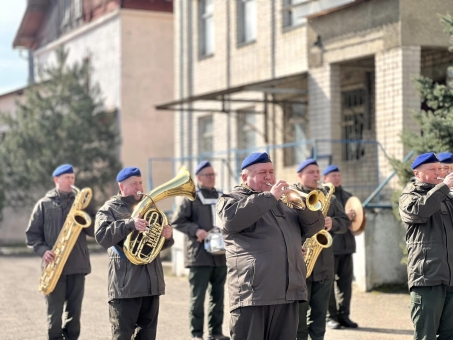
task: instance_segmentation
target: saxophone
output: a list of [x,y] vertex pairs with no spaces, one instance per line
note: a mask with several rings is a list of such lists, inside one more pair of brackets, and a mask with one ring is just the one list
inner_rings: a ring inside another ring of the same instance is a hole
[[[321,230],[313,236],[305,241],[303,245],[307,249],[307,253],[304,260],[307,268],[307,279],[311,274],[315,264],[318,257],[323,248],[327,248],[331,246],[333,242],[332,237],[329,232],[325,230]],[[334,185],[330,183],[327,183],[322,186],[327,187],[328,191],[326,197],[320,189],[318,194],[320,201],[323,202],[321,210],[325,218],[330,207],[331,199],[335,191]]]
[[145,197],[134,209],[131,216],[132,219],[139,216],[147,221],[150,228],[144,232],[134,231],[129,234],[123,244],[123,250],[127,258],[135,265],[143,265],[151,263],[158,255],[166,239],[162,235],[163,227],[168,224],[168,220],[165,214],[156,207],[155,203],[163,199],[178,196],[183,196],[187,197],[193,202],[196,197],[195,185],[187,168],[182,167],[176,177],[154,189],[148,194],[144,194],[140,192],[137,193]]
[[50,294],[55,288],[67,260],[77,240],[82,229],[91,226],[91,218],[86,212],[82,211],[87,207],[91,200],[92,196],[92,192],[91,188],[85,188],[80,190],[74,186],[70,186],[76,191],[76,196],[72,206],[69,212],[62,228],[52,249],[55,255],[54,261],[51,262],[44,266],[38,287],[39,291],[46,295]]

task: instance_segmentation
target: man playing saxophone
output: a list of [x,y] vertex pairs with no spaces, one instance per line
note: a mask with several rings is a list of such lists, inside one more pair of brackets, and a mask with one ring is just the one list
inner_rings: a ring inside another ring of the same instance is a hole
[[[60,277],[53,291],[45,297],[47,306],[48,334],[48,339],[68,339],[73,340],[79,338],[81,326],[80,322],[82,303],[84,292],[85,276],[91,272],[89,256],[86,239],[86,235],[94,236],[93,225],[83,228],[67,260]],[[65,164],[56,168],[53,173],[55,188],[47,193],[35,206],[26,232],[26,239],[27,245],[33,247],[36,254],[42,257],[45,266],[55,260],[55,254],[52,249],[66,220],[76,196],[72,189],[75,179],[73,167],[69,164]],[[64,323],[61,317],[64,316]]]
[[236,187],[228,194],[223,194],[217,204],[218,226],[222,231],[225,243],[228,272],[227,276],[230,302],[230,334],[233,340],[280,340],[295,339],[296,335],[299,301],[307,300],[307,288],[305,282],[306,270],[301,250],[301,237],[310,237],[323,228],[324,219],[320,211],[298,210],[290,208],[280,200],[283,194],[287,194],[291,191],[285,181],[275,179],[273,165],[267,153],[253,153],[242,162],[242,185]]
[[[309,335],[311,340],[323,340],[326,327],[326,317],[330,293],[334,280],[334,259],[331,247],[322,250],[314,266],[312,274],[307,278],[308,296],[307,301],[299,304],[299,322],[297,334],[297,339],[307,340]],[[343,209],[337,200],[332,196],[325,220],[325,230],[333,235],[346,233],[349,225],[349,220]],[[299,179],[299,184],[297,184],[297,189],[303,192],[307,193],[317,189],[320,178],[320,171],[317,162],[313,159],[308,159],[299,165],[297,171]],[[309,307],[311,314],[307,317]],[[328,201],[323,204],[329,204]]]
[[[135,265],[129,261],[123,251],[123,242],[133,230],[144,231],[148,228],[147,221],[139,217],[132,219],[131,215],[133,208],[143,197],[137,193],[143,192],[142,179],[140,169],[133,167],[126,167],[118,173],[117,180],[120,192],[105,203],[98,212],[96,216],[96,230],[95,237],[97,242],[108,250],[109,260],[108,292],[109,310],[112,332],[112,339],[116,340],[145,339],[155,339],[156,335],[159,306],[159,296],[165,294],[165,285],[162,265],[159,255],[150,264],[142,265]],[[162,249],[170,247],[174,243],[171,226],[167,225],[163,227],[162,236],[166,239]]]

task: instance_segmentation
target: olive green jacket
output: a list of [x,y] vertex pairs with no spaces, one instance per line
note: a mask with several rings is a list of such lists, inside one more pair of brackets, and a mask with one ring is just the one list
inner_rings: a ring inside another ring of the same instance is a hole
[[[42,257],[45,251],[52,249],[57,239],[71,209],[75,198],[75,193],[60,193],[57,189],[52,189],[42,199],[38,201],[33,210],[26,232],[26,242],[28,246],[32,247],[37,255]],[[93,224],[88,227],[82,229],[73,248],[68,257],[61,275],[80,274],[87,274],[91,272],[91,268],[87,244],[86,235],[94,236],[94,229]],[[94,222],[94,210],[90,205],[85,211],[91,216]]]
[[453,206],[448,186],[443,183],[436,185],[423,183],[413,179],[405,188],[399,200],[399,212],[406,229],[406,242],[408,253],[408,262],[407,267],[409,288],[416,286],[453,285]]
[[307,300],[306,269],[301,250],[301,238],[312,236],[324,226],[324,219],[321,213],[307,210],[301,211],[290,208],[277,199],[269,192],[257,192],[245,186],[237,186],[228,194],[223,194],[217,205],[217,225],[222,231],[225,243],[228,272],[228,286],[230,302],[230,310],[245,306],[282,304],[297,301]]
[[[134,206],[137,202],[132,196],[126,197],[122,197],[118,195],[113,197],[103,205],[96,215],[95,232],[95,238],[98,243],[108,250],[109,261],[108,276],[108,297],[109,301],[115,299],[132,298],[146,296],[162,295],[165,294],[165,286],[163,270],[160,256],[158,256],[150,263],[146,265],[136,265],[130,262],[125,256],[123,252],[123,243],[129,233],[135,230],[134,220],[130,218]],[[173,238],[166,240],[162,249],[172,246],[174,242]]]

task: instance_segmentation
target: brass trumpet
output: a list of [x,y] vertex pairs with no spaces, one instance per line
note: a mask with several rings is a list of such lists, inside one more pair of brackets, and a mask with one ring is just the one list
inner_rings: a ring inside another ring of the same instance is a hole
[[[319,211],[322,207],[322,202],[321,204],[318,190],[314,190],[308,193],[308,194],[300,191],[296,189],[295,185],[290,185],[286,188],[292,190],[287,194],[282,195],[280,200],[288,206],[288,207],[293,208],[300,210],[307,208],[312,211]],[[274,186],[268,182],[265,184],[271,187]]]

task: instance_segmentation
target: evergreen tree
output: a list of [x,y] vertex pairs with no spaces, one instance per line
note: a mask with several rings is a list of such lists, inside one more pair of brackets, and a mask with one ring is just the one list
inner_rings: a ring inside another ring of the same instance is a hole
[[44,80],[25,89],[25,101],[18,105],[17,111],[12,113],[0,113],[0,125],[8,128],[0,145],[0,193],[0,212],[4,205],[19,208],[31,205],[48,190],[53,187],[52,172],[59,164],[70,163],[75,167],[77,188],[91,187],[96,198],[104,199],[109,190],[120,167],[118,149],[120,141],[118,132],[116,112],[110,112],[104,109],[101,99],[99,86],[90,84],[90,68],[88,63],[67,64],[68,53],[62,48],[56,52],[56,64],[39,68],[39,78]]
[[[419,76],[415,81],[416,88],[419,93],[424,108],[419,111],[414,113],[413,117],[419,125],[421,133],[416,133],[407,130],[403,131],[401,138],[403,145],[414,151],[415,156],[430,151],[438,153],[446,151],[453,152],[453,67],[450,65],[448,73],[452,75],[447,76],[447,85],[436,83],[427,77]],[[402,186],[405,186],[413,175],[411,168],[411,162],[404,163],[399,160],[393,159],[391,161],[400,179]],[[453,51],[453,18],[451,15],[441,16],[441,21],[444,27],[444,31],[449,35],[451,47],[449,51]]]

